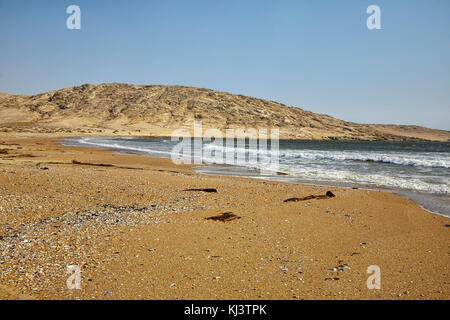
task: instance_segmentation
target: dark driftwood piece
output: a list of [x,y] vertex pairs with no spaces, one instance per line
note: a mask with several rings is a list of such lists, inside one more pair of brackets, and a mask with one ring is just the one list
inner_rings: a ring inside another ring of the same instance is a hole
[[230,221],[238,219],[240,219],[242,218],[236,215],[231,212],[225,212],[227,213],[222,213],[221,215],[205,218],[207,220],[221,221],[224,222]]
[[197,191],[213,193],[217,193],[217,189],[213,188],[197,188],[193,189],[186,189],[182,191]]
[[[95,163],[91,163],[81,162],[76,160],[72,160],[72,164],[77,165],[91,166],[100,167],[110,167],[122,169],[141,170],[143,170],[143,168],[126,167],[113,165],[111,164]],[[65,164],[67,163],[57,162],[46,162],[49,164]]]
[[311,195],[301,198],[295,198],[297,197],[287,199],[282,202],[293,202],[304,201],[314,199],[320,200],[321,199],[326,199],[330,198],[335,197],[334,193],[330,192],[332,191],[327,191],[325,195]]
[[91,163],[87,163],[74,160],[72,160],[72,164],[80,165],[93,166],[110,167],[114,167],[114,165],[110,164],[105,164],[101,163],[97,164]]

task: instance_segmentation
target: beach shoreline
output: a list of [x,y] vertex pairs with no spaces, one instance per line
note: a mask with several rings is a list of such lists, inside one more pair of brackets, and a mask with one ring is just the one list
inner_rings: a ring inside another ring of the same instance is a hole
[[[304,185],[311,185],[327,187],[348,188],[352,188],[390,192],[394,193],[412,200],[416,203],[423,209],[429,212],[447,217],[450,217],[450,199],[447,194],[414,189],[409,189],[405,186],[400,186],[394,187],[381,184],[383,182],[378,181],[365,182],[346,181],[344,177],[340,179],[335,177],[335,180],[325,180],[318,177],[305,179],[305,174],[295,174],[293,175],[289,174],[291,168],[287,167],[281,168],[279,163],[276,172],[272,170],[272,175],[269,171],[262,175],[257,163],[244,165],[239,165],[228,163],[206,163],[191,166],[198,173],[207,174],[215,176],[227,176],[244,177]],[[94,138],[92,142],[90,137],[77,137],[75,138],[66,138],[60,143],[70,146],[89,146],[105,148],[119,153],[143,155],[147,156],[167,159],[172,157],[171,148],[175,148],[175,143],[170,149],[160,146],[161,142],[166,143],[171,140],[167,137],[105,137],[97,138],[103,141],[98,141]],[[148,145],[123,144],[124,141],[131,142],[136,139],[144,139]],[[294,140],[304,144],[300,147],[306,149],[311,148],[311,141],[303,140]],[[350,143],[355,145],[355,141],[340,141],[332,143],[344,144],[342,147],[346,151]],[[308,171],[309,160],[305,159],[306,163],[297,163],[303,166]],[[286,150],[281,150],[277,157],[284,157]],[[333,168],[324,167],[318,170],[326,171]],[[369,142],[377,144],[386,142],[377,141],[379,142]],[[365,172],[369,176],[375,172]],[[327,141],[321,141],[318,143],[330,143]],[[400,164],[398,159],[395,159],[397,165]],[[428,187],[437,188],[436,184]],[[344,172],[347,169],[340,167]],[[414,164],[425,165],[422,163],[416,163]],[[362,173],[356,171],[355,174]],[[405,155],[399,155],[400,158]],[[406,161],[412,161],[411,158]],[[308,173],[311,174],[311,168]],[[293,140],[289,140],[291,144]],[[413,161],[418,161],[417,158]]]
[[[427,212],[411,200],[383,191],[307,185],[235,177],[213,176],[196,173],[190,165],[175,165],[168,159],[119,153],[103,148],[65,146],[59,143],[66,137],[38,138],[1,137],[0,175],[1,253],[0,299],[15,297],[11,292],[40,299],[339,299],[449,299],[448,276],[449,218]],[[78,263],[83,271],[82,290],[67,290],[65,266]],[[382,271],[382,289],[368,290],[366,268],[371,265],[379,265]],[[336,198],[290,203],[282,202],[288,198],[324,194],[329,190],[336,194]],[[232,212],[242,218],[229,222],[217,222],[204,219],[225,212]],[[215,188],[219,192],[184,191],[191,188]]]
[[[412,200],[417,205],[423,210],[430,213],[449,218],[449,214],[441,213],[443,212],[434,211],[430,208],[418,201],[417,201],[415,197],[411,196],[413,192],[409,190],[397,190],[390,188],[379,186],[365,186],[357,185],[359,186],[342,185],[323,182],[315,183],[305,181],[295,182],[285,181],[274,179],[267,179],[260,177],[247,177],[253,179],[257,179],[271,181],[276,181],[284,183],[303,185],[316,186],[327,188],[354,189],[366,190],[387,192],[392,193],[404,198]],[[194,170],[198,168],[197,173],[215,176],[228,176],[228,175],[222,175],[214,172],[210,173],[203,171],[204,166],[197,166],[199,165],[193,167]],[[239,175],[230,174],[229,176],[240,177]]]

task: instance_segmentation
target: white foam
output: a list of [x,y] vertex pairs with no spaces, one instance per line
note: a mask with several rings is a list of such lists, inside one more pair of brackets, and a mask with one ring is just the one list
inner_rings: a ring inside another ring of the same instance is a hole
[[[287,173],[291,177],[313,181],[336,181],[346,183],[351,183],[421,191],[430,193],[449,194],[450,188],[449,173],[446,169],[450,168],[450,153],[440,152],[412,152],[380,151],[321,150],[305,149],[281,149],[279,153],[280,167],[275,170]],[[158,154],[164,157],[170,157],[172,147],[168,140],[157,141],[160,145],[156,145],[152,142],[134,141],[123,141],[113,138],[78,138],[78,143],[88,145],[139,152],[150,154]],[[220,151],[225,155],[228,151],[239,152],[249,155],[275,155],[268,145],[268,150],[263,150],[243,148],[232,148],[212,143],[204,146],[206,150]],[[273,170],[273,163],[247,162],[245,166],[252,169]],[[228,164],[233,165],[234,157],[231,163],[226,157],[221,161],[215,157],[203,158],[206,163]],[[383,164],[399,165],[399,169],[392,166],[386,168]],[[367,167],[362,164],[372,162],[374,166]]]
[[[307,170],[295,173],[290,173],[291,176],[301,177],[303,179],[314,181],[314,180],[331,181],[336,181],[345,183],[364,184],[378,186],[383,186],[393,188],[414,190],[432,193],[446,194],[450,193],[450,185],[447,183],[435,183],[427,182],[420,178],[403,177],[384,174],[367,174],[360,172],[341,170],[337,170],[327,169],[326,171],[318,170]],[[288,172],[289,168],[283,168]]]
[[80,144],[84,144],[93,146],[124,150],[147,153],[148,154],[153,154],[155,153],[160,154],[169,155],[172,153],[169,151],[165,151],[139,147],[135,145],[124,145],[110,140],[97,138],[81,138],[75,140]]
[[[406,166],[418,166],[440,168],[450,168],[450,155],[447,153],[439,152],[427,153],[426,152],[418,153],[366,151],[347,151],[331,150],[327,151],[302,149],[304,150],[282,150],[278,150],[280,159],[289,160],[310,160],[319,161],[323,160],[334,161],[350,161],[373,162],[387,163]],[[241,148],[232,148],[210,144],[204,147],[219,150],[225,152],[231,149],[242,152],[244,150],[248,153],[271,153],[270,147],[266,150],[249,149]]]

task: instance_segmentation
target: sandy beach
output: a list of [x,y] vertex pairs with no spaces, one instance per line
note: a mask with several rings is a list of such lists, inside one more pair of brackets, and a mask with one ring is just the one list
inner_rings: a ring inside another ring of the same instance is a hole
[[[388,192],[300,185],[243,178],[200,175],[187,165],[175,165],[169,160],[137,155],[121,154],[108,150],[95,148],[62,146],[58,137],[49,138],[13,137],[1,136],[0,144],[0,299],[450,299],[450,219],[427,212],[410,200]],[[67,265],[78,265],[82,272],[81,289],[67,289]],[[367,268],[372,265],[379,266],[381,271],[381,289],[368,290],[366,283],[368,277]],[[323,195],[330,190],[336,197],[284,203],[287,198]],[[224,222],[205,219],[231,211],[241,219]],[[200,188],[214,188],[218,192],[186,191]]]

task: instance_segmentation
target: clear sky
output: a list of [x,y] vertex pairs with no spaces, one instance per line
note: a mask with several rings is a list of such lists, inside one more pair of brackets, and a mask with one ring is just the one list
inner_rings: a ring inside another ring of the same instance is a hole
[[[0,0],[0,92],[31,94],[88,83],[120,82],[139,84],[175,84],[201,87],[273,100],[351,121],[373,123],[415,124],[450,130],[450,0],[357,0],[333,1],[317,0],[274,1],[256,0],[155,1],[47,0]],[[66,26],[66,9],[71,3],[81,7],[81,30],[69,30]],[[381,30],[369,30],[366,26],[367,6],[377,4],[381,9]]]

